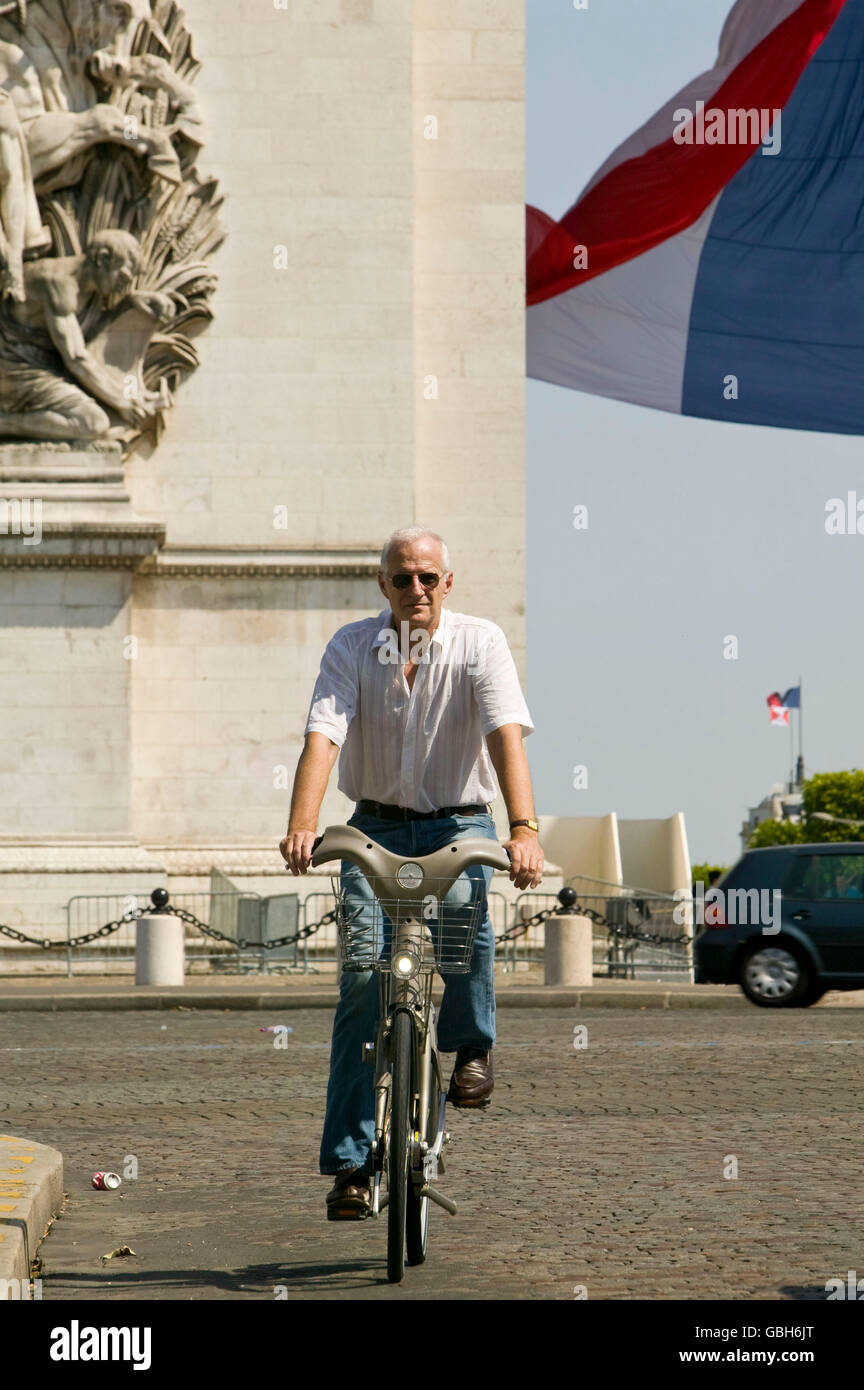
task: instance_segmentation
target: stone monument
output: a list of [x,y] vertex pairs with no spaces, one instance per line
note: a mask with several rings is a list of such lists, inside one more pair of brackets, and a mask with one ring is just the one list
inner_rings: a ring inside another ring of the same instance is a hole
[[[323,646],[337,626],[380,609],[376,577],[381,540],[398,526],[422,521],[447,536],[457,574],[452,607],[499,621],[520,664],[524,648],[524,20],[522,0],[183,0],[0,0],[0,923],[62,937],[70,898],[208,887],[214,872],[262,893],[294,888],[277,856],[309,697]],[[334,777],[320,823],[346,816]]]

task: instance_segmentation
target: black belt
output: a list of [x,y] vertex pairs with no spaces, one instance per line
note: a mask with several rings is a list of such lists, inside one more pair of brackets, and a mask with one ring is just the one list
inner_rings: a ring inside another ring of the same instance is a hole
[[405,822],[419,820],[445,818],[457,815],[468,815],[489,814],[489,807],[485,804],[474,804],[441,808],[428,812],[422,812],[390,804],[379,803],[371,800],[359,800],[356,805],[356,814],[373,816],[385,819]]

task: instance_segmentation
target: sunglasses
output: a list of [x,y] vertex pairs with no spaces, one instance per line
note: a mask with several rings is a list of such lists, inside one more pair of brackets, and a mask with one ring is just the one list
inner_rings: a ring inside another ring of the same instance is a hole
[[427,590],[433,590],[438,584],[441,576],[433,571],[416,574],[399,573],[391,576],[391,582],[397,590],[403,590],[410,587],[415,577],[419,578],[422,587]]

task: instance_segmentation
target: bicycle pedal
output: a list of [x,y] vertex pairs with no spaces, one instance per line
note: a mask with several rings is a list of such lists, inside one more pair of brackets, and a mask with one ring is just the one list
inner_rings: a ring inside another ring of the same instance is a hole
[[373,1214],[370,1208],[330,1206],[327,1210],[327,1220],[332,1221],[363,1221]]

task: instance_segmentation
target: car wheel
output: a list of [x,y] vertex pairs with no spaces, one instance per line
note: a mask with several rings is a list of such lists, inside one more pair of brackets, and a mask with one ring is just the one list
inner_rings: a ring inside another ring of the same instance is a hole
[[759,1007],[802,1007],[814,1001],[811,992],[816,984],[812,970],[798,954],[786,946],[774,946],[758,945],[744,956],[739,967],[739,983],[746,997]]

